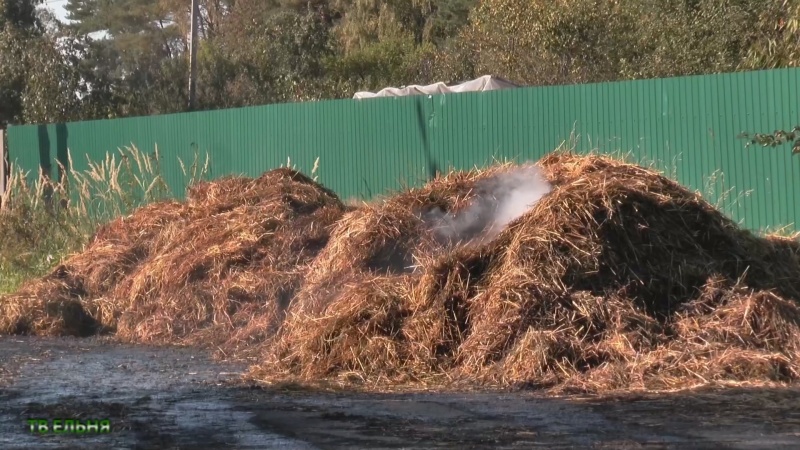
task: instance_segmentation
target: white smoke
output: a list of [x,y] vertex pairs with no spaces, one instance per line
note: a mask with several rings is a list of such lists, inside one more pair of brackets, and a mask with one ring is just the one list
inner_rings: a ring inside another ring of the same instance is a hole
[[526,165],[477,182],[473,200],[467,208],[456,213],[446,212],[437,207],[428,211],[423,215],[423,219],[434,232],[437,240],[443,244],[488,242],[493,239],[511,222],[520,217],[531,208],[545,195],[550,192],[551,187],[535,165]]

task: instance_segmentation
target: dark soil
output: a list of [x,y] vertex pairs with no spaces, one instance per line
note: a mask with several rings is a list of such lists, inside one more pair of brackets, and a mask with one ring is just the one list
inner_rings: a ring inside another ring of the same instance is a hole
[[[27,448],[157,448],[206,449],[319,448],[323,449],[382,448],[703,448],[726,449],[753,448],[800,448],[800,389],[732,389],[674,394],[628,396],[612,398],[554,398],[531,392],[372,394],[254,387],[240,380],[243,365],[214,362],[203,352],[195,349],[121,345],[101,338],[69,339],[2,337],[0,341],[0,449]],[[27,419],[110,419],[113,432],[101,435],[40,435],[29,432]]]

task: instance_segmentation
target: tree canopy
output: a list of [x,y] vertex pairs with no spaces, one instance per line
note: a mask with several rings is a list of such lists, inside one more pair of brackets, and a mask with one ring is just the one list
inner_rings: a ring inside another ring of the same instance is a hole
[[[526,85],[550,85],[688,75],[800,66],[800,0],[438,0],[200,0],[200,39],[198,55],[198,104],[201,109],[349,97],[358,90],[442,81],[453,83],[492,73]],[[30,123],[180,112],[187,107],[190,0],[67,0],[69,24],[58,24],[42,13],[41,0],[0,0],[0,122]]]

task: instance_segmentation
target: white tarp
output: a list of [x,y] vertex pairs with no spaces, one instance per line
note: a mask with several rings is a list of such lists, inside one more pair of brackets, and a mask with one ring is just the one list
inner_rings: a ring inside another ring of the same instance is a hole
[[397,88],[391,87],[383,89],[377,93],[369,92],[358,92],[354,95],[353,99],[359,99],[383,97],[397,97],[417,95],[430,95],[450,93],[473,92],[479,92],[513,88],[519,87],[519,86],[504,79],[488,75],[456,85],[448,86],[441,82],[425,86],[417,85],[406,86],[401,88]]

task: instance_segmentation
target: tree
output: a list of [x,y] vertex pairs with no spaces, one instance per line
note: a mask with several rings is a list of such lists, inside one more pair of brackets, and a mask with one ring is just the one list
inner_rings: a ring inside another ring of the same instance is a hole
[[37,16],[36,8],[44,0],[0,0],[0,30],[5,30],[9,27],[13,27],[19,30],[23,30],[35,32],[41,32],[41,24]]
[[0,0],[0,128],[7,124],[21,119],[23,107],[22,96],[26,86],[28,70],[25,61],[25,57],[29,50],[28,44],[42,34],[42,27],[36,15],[36,6],[42,0]]
[[775,0],[666,0],[659,2],[650,2],[646,0],[635,0],[629,3],[630,12],[637,20],[635,38],[638,51],[636,58],[628,61],[620,74],[620,79],[666,77],[729,72],[735,71],[742,61],[753,39],[748,26],[756,21],[760,10],[766,4]]
[[741,67],[745,69],[769,69],[785,67],[800,67],[800,0],[768,0],[762,5],[758,19],[750,28],[754,38]]
[[385,36],[396,37],[398,31],[402,31],[411,35],[417,43],[422,42],[427,18],[431,12],[431,3],[426,0],[337,0],[332,3],[332,8],[337,11],[341,18],[336,25],[334,32],[339,45],[345,53],[363,48],[379,41]]
[[440,0],[433,5],[433,9],[426,25],[425,34],[425,40],[433,43],[438,47],[446,45],[452,39],[458,36],[459,32],[468,24],[471,11],[478,4],[478,0]]
[[656,2],[649,0],[533,0],[522,2],[514,0],[485,0],[472,12],[470,29],[461,37],[464,43],[472,45],[476,70],[493,73],[533,85],[594,82],[729,72],[744,69],[758,69],[796,65],[800,54],[800,36],[798,32],[800,16],[800,0],[665,0]]
[[80,56],[80,46],[69,40],[56,41],[46,35],[27,42],[25,58],[27,73],[26,84],[22,97],[22,120],[27,123],[50,123],[84,119],[85,115],[81,108],[81,96],[87,93],[87,87],[77,69],[77,63]]
[[105,89],[109,91],[95,96],[113,100],[117,103],[114,114],[120,115],[153,114],[179,111],[185,108],[184,78],[176,78],[186,72],[181,68],[184,64],[187,45],[185,34],[181,29],[182,17],[188,10],[172,11],[169,7],[177,4],[166,1],[136,0],[69,0],[66,7],[69,19],[75,21],[69,28],[76,36],[85,37],[97,33],[104,33],[105,37],[86,39],[89,50],[83,62],[83,69],[94,82],[92,90]]
[[523,2],[515,0],[484,0],[473,11],[470,26],[460,38],[471,47],[477,72],[494,74],[532,85],[542,85],[604,81],[617,78],[622,64],[636,55],[636,18],[627,6],[630,2],[620,2],[616,0],[532,0]]
[[311,100],[324,96],[325,84],[322,80],[325,73],[324,61],[332,51],[329,45],[333,18],[325,3],[311,3],[302,8],[289,2],[253,0],[239,0],[233,5],[214,38],[206,41],[201,49],[200,66],[200,102],[209,108],[208,99],[226,97],[225,105],[249,105],[298,100]]
[[22,91],[24,90],[27,71],[22,61],[26,46],[27,36],[11,27],[7,27],[0,32],[0,127],[4,127],[9,123],[20,117],[22,109]]
[[[444,81],[451,84],[489,73],[530,85],[578,83],[800,66],[800,0],[458,0],[200,0],[198,70],[198,106],[205,109],[351,96],[358,90]],[[68,0],[67,9],[73,23],[62,29],[36,12],[40,0],[0,0],[0,121],[44,121],[154,114],[183,111],[187,105],[189,0]]]
[[374,90],[389,86],[400,86],[410,84],[424,84],[431,81],[432,75],[430,64],[433,60],[434,48],[429,44],[418,45],[410,34],[399,32],[395,35],[382,37],[380,41],[370,44],[329,61],[330,76],[334,77],[346,91],[341,93],[342,96],[352,96],[355,91],[368,89]]
[[[393,0],[382,2],[371,0],[339,0],[331,3],[340,17],[331,31],[335,56],[328,59],[326,65],[331,81],[336,86],[335,95],[349,97],[356,91],[366,89],[374,90],[389,86],[432,83],[443,76],[450,82],[454,71],[438,69],[441,54],[437,46],[455,47],[446,35],[467,23],[469,5],[476,3],[472,0],[443,0],[439,2],[424,0]],[[443,64],[448,68],[456,68],[458,64]]]

